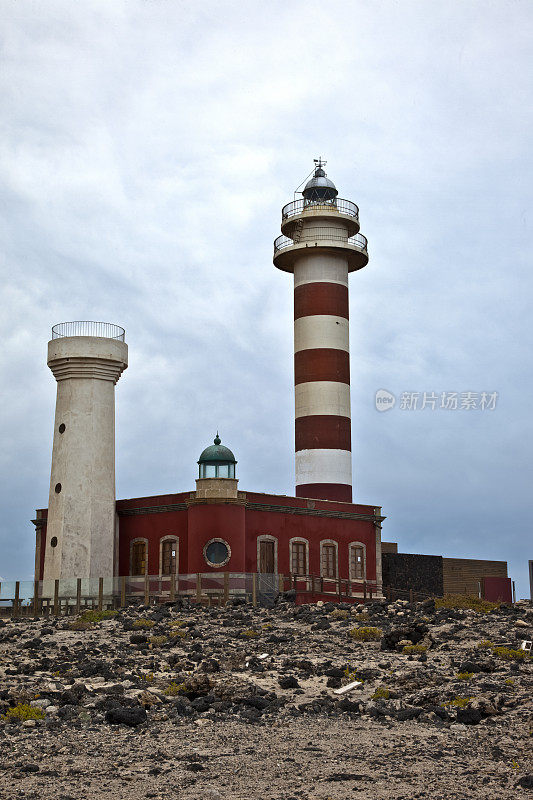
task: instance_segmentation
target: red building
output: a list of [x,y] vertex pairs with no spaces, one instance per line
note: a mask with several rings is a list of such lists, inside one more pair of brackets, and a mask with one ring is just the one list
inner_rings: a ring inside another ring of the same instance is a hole
[[[222,444],[217,434],[213,444],[200,455],[196,491],[121,500],[116,502],[117,528],[115,551],[115,576],[159,576],[228,573],[294,576],[298,588],[313,586],[314,592],[338,592],[338,580],[343,580],[342,593],[362,597],[365,583],[371,594],[381,594],[381,508],[367,505],[240,491],[235,473],[236,461],[232,452]],[[46,536],[46,510],[37,511],[38,540],[36,572],[42,580]]]

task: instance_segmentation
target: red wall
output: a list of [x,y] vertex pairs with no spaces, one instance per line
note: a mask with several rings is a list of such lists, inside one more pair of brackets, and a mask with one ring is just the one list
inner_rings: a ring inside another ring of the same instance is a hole
[[[189,509],[188,514],[189,536],[187,573],[227,571],[232,572],[246,572],[245,557],[245,514],[243,505],[229,504],[193,504]],[[221,568],[211,567],[206,563],[203,553],[203,548],[206,543],[213,538],[221,538],[228,544],[231,550],[231,556],[229,562]]]
[[[191,493],[141,498],[117,502],[120,524],[120,544],[119,575],[128,575],[130,568],[130,546],[133,539],[148,538],[148,574],[159,574],[160,538],[174,533],[179,539],[179,574],[202,572],[257,572],[257,536],[267,534],[278,538],[278,572],[289,575],[289,540],[294,537],[306,538],[309,543],[309,572],[320,576],[320,540],[331,539],[338,543],[340,578],[349,577],[348,544],[356,540],[366,545],[368,580],[376,580],[375,531],[373,521],[321,516],[312,516],[313,512],[343,513],[373,515],[375,507],[356,504],[331,502],[246,492],[246,499],[236,503],[196,502],[188,504],[188,508],[149,513],[148,509],[155,506],[166,507],[184,503],[191,498]],[[231,547],[230,563],[219,569],[208,566],[203,555],[203,547],[212,538],[223,538]],[[276,507],[276,511],[250,508],[250,504]],[[131,516],[120,513],[129,510],[142,511]],[[291,513],[294,508],[311,513],[299,514]]]

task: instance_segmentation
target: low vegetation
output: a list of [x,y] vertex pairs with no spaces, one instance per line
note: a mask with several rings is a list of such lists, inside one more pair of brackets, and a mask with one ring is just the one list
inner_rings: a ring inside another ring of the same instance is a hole
[[350,667],[346,667],[344,671],[344,683],[346,684],[351,683],[355,681],[360,681],[358,682],[364,683],[364,681],[358,674],[356,669],[351,669]]
[[402,650],[403,653],[409,655],[419,654],[423,654],[427,652],[428,648],[427,646],[419,644],[415,645],[405,645]]
[[162,645],[168,641],[168,640],[167,636],[163,635],[159,635],[161,636],[151,636],[149,639],[149,644],[153,647],[158,647]]
[[118,612],[115,610],[104,610],[100,611],[96,610],[87,610],[81,614],[80,621],[92,623],[97,623],[103,621],[101,620],[110,619],[116,616]]
[[32,720],[40,720],[44,719],[45,715],[44,711],[42,709],[34,707],[26,703],[20,703],[15,706],[8,709],[4,717],[7,720],[17,720],[21,721]]
[[344,609],[334,609],[331,613],[330,615],[332,619],[340,619],[344,620],[348,618],[350,612]]
[[463,708],[467,707],[471,701],[473,697],[457,697],[457,696],[451,700],[441,704],[444,707],[449,706],[447,707]]
[[185,693],[185,684],[181,683],[177,683],[176,681],[172,681],[166,688],[163,693],[168,696],[177,696]]
[[185,630],[178,629],[171,632],[171,638],[174,640],[179,638],[182,639],[186,639],[188,634]]
[[492,648],[492,653],[499,658],[507,660],[524,660],[530,658],[529,654],[523,650],[517,650],[513,649],[503,646],[497,646]]
[[388,700],[390,697],[390,692],[388,689],[381,687],[376,688],[376,689],[371,697],[372,700],[377,700],[381,699]]
[[155,626],[155,622],[146,618],[141,618],[134,621],[133,624],[133,628],[140,629],[150,629]]
[[500,603],[491,602],[480,598],[474,595],[446,595],[442,598],[436,598],[435,603],[436,609],[442,608],[451,609],[469,609],[481,613],[489,613],[499,608]]
[[368,642],[371,641],[377,641],[381,639],[383,631],[379,628],[370,626],[365,626],[361,627],[357,627],[350,630],[350,637],[356,640]]
[[473,672],[461,672],[456,674],[456,678],[460,680],[465,680],[463,681],[471,680],[474,674]]

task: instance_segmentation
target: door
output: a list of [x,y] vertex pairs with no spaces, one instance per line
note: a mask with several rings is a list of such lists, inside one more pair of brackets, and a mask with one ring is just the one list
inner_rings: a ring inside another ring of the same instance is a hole
[[259,573],[273,574],[275,571],[275,556],[274,541],[264,541],[260,541],[259,566]]

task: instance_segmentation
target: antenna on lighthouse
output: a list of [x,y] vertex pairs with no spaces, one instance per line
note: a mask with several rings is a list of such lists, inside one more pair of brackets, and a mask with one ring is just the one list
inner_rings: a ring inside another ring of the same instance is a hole
[[313,159],[315,166],[307,176],[303,180],[294,191],[294,200],[296,200],[296,194],[303,194],[300,190],[303,185],[314,175],[316,178],[318,170],[322,170],[321,176],[325,176],[325,172],[322,167],[326,167],[327,161],[322,161],[321,156],[319,156],[318,159]]

